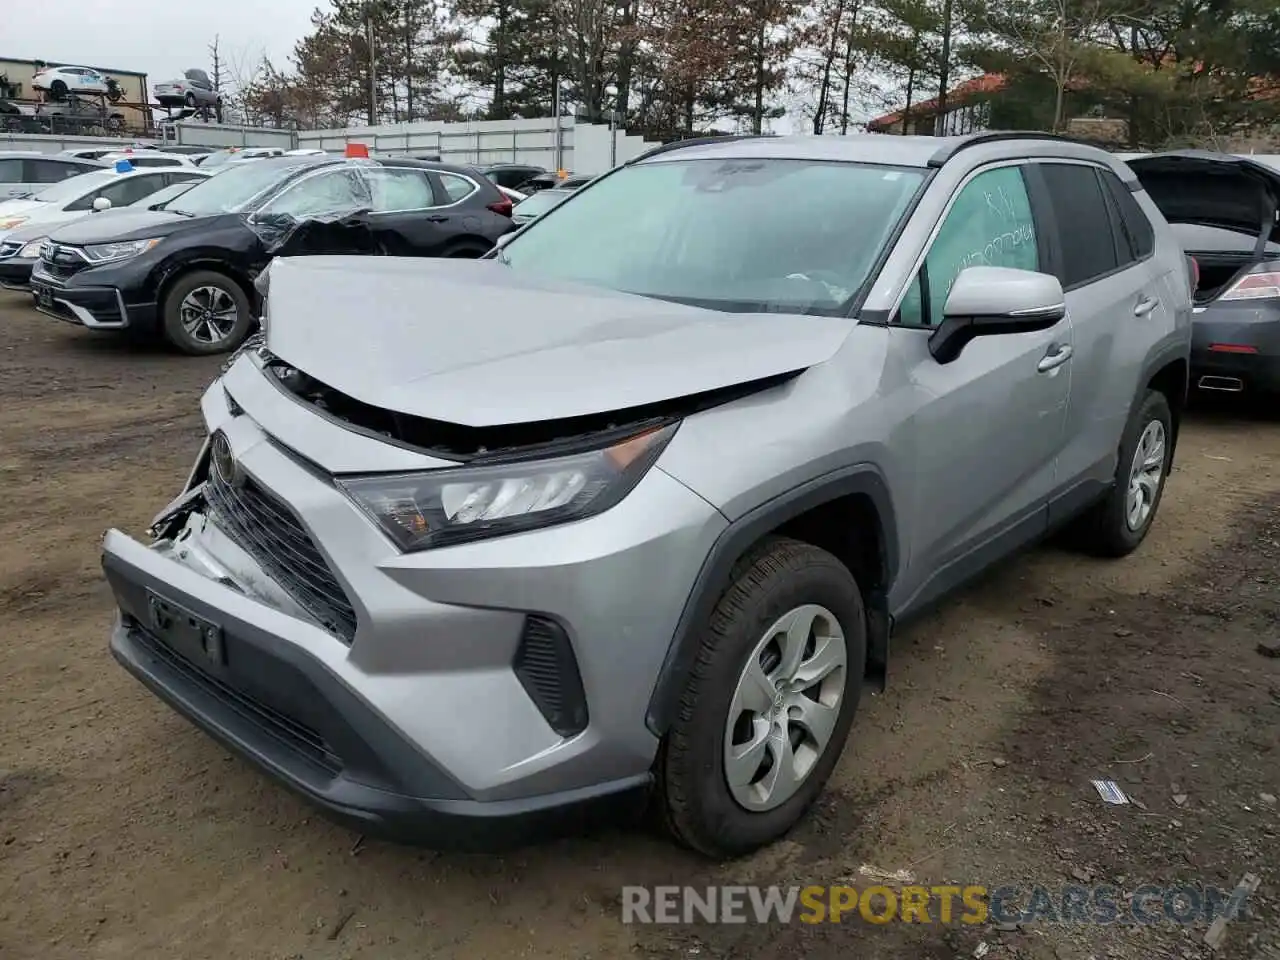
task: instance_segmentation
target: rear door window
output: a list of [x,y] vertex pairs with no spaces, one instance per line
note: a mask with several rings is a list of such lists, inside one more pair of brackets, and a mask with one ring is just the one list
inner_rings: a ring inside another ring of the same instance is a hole
[[9,183],[25,183],[24,175],[23,162],[20,158],[0,158],[0,182]]
[[1134,259],[1139,260],[1144,259],[1154,252],[1154,230],[1147,216],[1130,191],[1119,178],[1109,171],[1101,170],[1098,173],[1111,197],[1114,209],[1119,215],[1122,232]]
[[475,192],[479,188],[473,182],[465,178],[450,173],[440,173],[439,178],[447,195],[446,204],[458,202]]
[[1120,265],[1117,247],[1122,242],[1127,246],[1127,241],[1115,234],[1100,181],[1093,166],[1081,164],[1047,163],[1039,167],[1050,196],[1057,224],[1057,237],[1060,254],[1057,272],[1064,291],[1081,286],[1117,270]]
[[27,161],[27,182],[45,184],[57,183],[81,173],[82,169],[79,165],[50,159],[35,159]]
[[366,169],[364,173],[371,195],[371,209],[376,213],[387,213],[420,210],[432,207],[437,203],[426,171],[407,168],[383,167],[376,169]]

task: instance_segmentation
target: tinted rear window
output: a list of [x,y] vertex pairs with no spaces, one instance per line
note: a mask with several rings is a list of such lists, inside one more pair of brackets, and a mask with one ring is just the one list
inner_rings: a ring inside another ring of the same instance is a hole
[[1058,244],[1060,252],[1059,278],[1064,288],[1078,286],[1117,269],[1119,265],[1112,227],[1099,179],[1091,165],[1049,163],[1042,165],[1042,172],[1052,200],[1058,227]]
[[1154,233],[1151,223],[1130,191],[1111,171],[1098,171],[1111,195],[1115,209],[1121,218],[1121,228],[1134,259],[1143,259],[1154,251]]

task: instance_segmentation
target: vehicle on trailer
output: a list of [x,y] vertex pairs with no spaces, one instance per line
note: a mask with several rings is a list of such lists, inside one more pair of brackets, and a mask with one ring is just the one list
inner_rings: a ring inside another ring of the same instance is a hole
[[476,263],[326,256],[273,262],[262,336],[233,360],[202,400],[208,435],[184,490],[155,520],[149,544],[109,531],[102,562],[120,612],[110,643],[116,659],[160,697],[226,745],[360,831],[448,846],[521,843],[554,826],[576,830],[599,814],[654,802],[677,839],[713,858],[743,854],[783,836],[816,800],[841,755],[866,681],[884,682],[892,630],[1002,558],[1068,524],[1080,546],[1113,558],[1135,551],[1150,531],[1171,466],[1187,389],[1191,318],[1190,263],[1133,172],[1098,149],[1048,136],[722,138],[660,147],[602,176]]
[[32,88],[49,94],[52,99],[60,100],[71,94],[84,94],[104,96],[114,101],[121,99],[123,92],[116,81],[100,71],[93,68],[78,66],[46,66],[35,73],[30,84]]
[[14,199],[31,197],[52,185],[82,174],[106,169],[107,165],[99,161],[30,151],[0,151],[0,200]]
[[91,134],[96,131],[115,133],[123,129],[125,122],[124,114],[108,107],[100,100],[90,99],[82,96],[70,95],[59,101],[38,104],[32,117],[40,133],[49,134],[73,133]]
[[[31,276],[32,295],[40,312],[96,330],[119,331],[142,337],[160,335],[186,354],[217,354],[237,347],[257,321],[255,279],[275,254],[303,248],[307,253],[354,250],[415,257],[476,258],[489,251],[500,235],[515,228],[509,218],[511,202],[485,179],[452,166],[401,159],[352,160],[328,156],[271,157],[220,170],[162,209],[70,224],[45,246]],[[307,242],[291,243],[301,230]]]
[[[161,172],[137,170],[130,174],[118,174],[113,178],[103,178],[101,187],[90,184],[87,193],[71,199],[52,200],[36,210],[22,225],[7,232],[0,231],[0,287],[12,290],[29,291],[31,275],[44,243],[64,226],[89,216],[107,216],[130,210],[158,210],[200,181],[213,175],[191,170]],[[62,192],[82,179],[88,182],[101,176],[95,172],[49,189]]]
[[156,101],[165,107],[184,107],[195,110],[211,110],[220,115],[223,104],[221,95],[215,88],[207,73],[199,69],[189,69],[184,72],[183,78],[155,84],[153,90]]
[[1214,392],[1280,394],[1280,217],[1280,165],[1275,158],[1229,155],[1196,150],[1129,157],[1128,163],[1172,227],[1184,250],[1193,257],[1197,268],[1194,301],[1194,340],[1191,382],[1200,389]]

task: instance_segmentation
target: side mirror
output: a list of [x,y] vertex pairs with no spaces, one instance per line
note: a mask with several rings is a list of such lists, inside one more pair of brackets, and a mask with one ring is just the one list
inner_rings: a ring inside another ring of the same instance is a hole
[[111,200],[105,197],[98,197],[93,201],[92,208],[94,212],[103,212],[112,208],[112,204]]
[[1057,277],[1038,272],[1004,267],[975,266],[963,269],[956,279],[945,303],[942,320],[927,342],[931,354],[938,363],[949,363],[955,360],[970,341],[979,336],[1014,334],[1046,330],[1065,318],[1066,310],[1063,290]]

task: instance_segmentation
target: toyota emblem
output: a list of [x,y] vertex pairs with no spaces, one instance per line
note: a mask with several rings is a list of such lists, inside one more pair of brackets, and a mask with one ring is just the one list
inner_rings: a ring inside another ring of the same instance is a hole
[[226,484],[237,487],[243,485],[243,475],[233,455],[230,444],[225,434],[220,431],[214,434],[211,445],[211,464],[216,475]]

